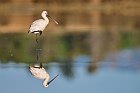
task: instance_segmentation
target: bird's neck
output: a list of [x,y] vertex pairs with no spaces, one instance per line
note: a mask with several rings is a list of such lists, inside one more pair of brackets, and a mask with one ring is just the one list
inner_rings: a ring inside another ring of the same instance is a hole
[[45,21],[49,21],[49,19],[45,16],[47,15],[42,15],[42,16]]
[[50,20],[46,17],[44,17],[45,22],[46,21],[48,21]]
[[45,80],[44,78],[43,85],[44,86],[46,86],[48,82],[49,79],[47,77]]

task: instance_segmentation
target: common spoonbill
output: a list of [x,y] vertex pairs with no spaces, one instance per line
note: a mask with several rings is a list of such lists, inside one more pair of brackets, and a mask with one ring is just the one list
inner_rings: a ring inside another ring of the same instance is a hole
[[36,42],[37,40],[37,34],[40,34],[41,35],[46,26],[49,24],[49,19],[47,18],[51,18],[57,25],[59,23],[55,20],[49,15],[48,15],[47,11],[43,11],[41,14],[41,15],[43,19],[39,19],[34,21],[30,26],[28,33],[32,33],[36,34]]

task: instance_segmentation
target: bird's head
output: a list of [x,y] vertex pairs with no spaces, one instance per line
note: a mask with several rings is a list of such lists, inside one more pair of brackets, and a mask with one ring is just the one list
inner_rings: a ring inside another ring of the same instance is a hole
[[42,15],[46,15],[47,16],[48,15],[47,11],[43,11],[42,14]]
[[58,76],[57,74],[55,77],[48,82],[46,80],[43,82],[43,86],[47,88],[51,82],[57,78]]
[[48,11],[43,11],[42,14],[42,16],[45,16],[50,18],[57,24],[59,23],[51,17],[47,12]]
[[43,84],[43,86],[47,88],[49,85],[47,84]]

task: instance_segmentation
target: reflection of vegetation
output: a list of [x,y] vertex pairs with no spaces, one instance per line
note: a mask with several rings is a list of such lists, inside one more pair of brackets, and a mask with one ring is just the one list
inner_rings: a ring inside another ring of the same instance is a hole
[[72,56],[73,55],[80,54],[78,53],[83,54],[88,53],[89,55],[89,50],[84,50],[90,46],[86,43],[86,40],[88,36],[88,34],[87,33],[75,34],[77,33],[73,34],[69,34],[62,37],[61,36],[61,41],[64,43],[60,43],[64,45],[63,48],[66,49],[66,53],[67,51],[71,51],[68,53]]
[[[103,39],[105,42],[101,42],[102,44],[99,44],[99,43],[101,40],[97,42],[95,40],[95,42],[87,43],[87,41],[89,38],[89,34],[87,33],[75,34],[70,34],[62,36],[53,36],[53,38],[49,37],[48,36],[48,40],[50,40],[49,44],[50,49],[50,53],[47,57],[47,59],[45,59],[47,52],[46,44],[43,38],[45,38],[44,36],[40,41],[40,45],[43,50],[41,55],[44,57],[41,61],[44,62],[46,62],[46,60],[51,61],[62,61],[71,60],[75,55],[84,54],[89,54],[90,48],[90,44],[95,43],[94,44],[94,47],[92,47],[93,49],[96,48],[97,43],[98,43],[98,45],[105,46],[103,44],[106,44],[107,44],[108,41],[111,43],[111,41],[110,41],[113,36],[109,36],[114,34],[109,34],[108,32],[104,32],[102,35]],[[32,34],[31,37],[27,36],[23,34],[1,34],[0,37],[1,38],[0,41],[1,45],[0,46],[0,58],[2,61],[3,62],[13,61],[18,62],[33,62],[35,59],[35,50],[36,46],[34,39],[32,39]],[[115,37],[119,39],[115,42],[113,41],[112,43],[117,43],[117,45],[115,49],[117,49],[118,45],[121,46],[118,48],[127,48],[136,47],[140,45],[140,39],[139,35],[140,33],[136,31],[137,32],[119,32]],[[99,39],[99,36],[97,37],[96,38],[94,34],[94,40]],[[111,47],[111,44],[109,44],[108,49],[110,49],[109,47]],[[105,52],[107,52],[101,49],[100,49],[98,49],[103,51]],[[97,47],[101,47],[99,46],[97,46]],[[97,54],[96,52],[95,54]]]
[[[49,58],[46,60],[53,61],[64,61],[72,59],[75,55],[80,54],[89,54],[88,49],[86,50],[84,49],[88,47],[88,43],[87,45],[85,41],[86,40],[88,35],[84,33],[82,34],[70,34],[62,36],[48,37],[47,41],[48,40],[49,40],[48,42],[49,46],[45,45],[43,47],[43,51],[45,51],[42,56],[44,60],[46,56],[45,54],[45,53],[48,55],[47,58]],[[48,54],[47,53],[48,51],[46,50],[49,50],[49,53]]]
[[126,32],[128,33],[124,32],[120,32],[120,47],[123,48],[129,48],[140,45],[139,41],[140,43],[140,35],[139,37],[140,32],[138,31],[136,32]]
[[121,47],[126,48],[132,47],[132,34],[130,33],[122,33],[121,36],[122,41],[121,42]]
[[95,64],[101,62],[104,58],[105,57],[109,54],[107,53],[113,52],[117,52],[115,51],[121,50],[125,48],[130,48],[139,47],[140,45],[140,41],[139,41],[140,36],[140,32],[138,31],[130,32],[122,31],[118,32],[120,31],[113,32],[115,31],[107,31],[99,32],[100,31],[91,33],[90,41],[91,51],[91,55],[93,66],[92,64],[89,65],[87,70],[91,73],[92,72],[96,71],[96,66],[93,65]]
[[98,69],[97,64],[89,64],[88,68],[87,69],[89,73],[94,73],[95,71],[96,73],[97,67]]
[[[0,51],[0,58],[2,61],[3,62],[13,61],[18,62],[31,62],[35,61],[36,53],[35,55],[36,44],[33,38],[31,37],[34,35],[27,36],[23,34],[1,34],[0,39],[1,37],[0,41],[1,45],[0,46],[1,50]],[[62,36],[60,37],[57,36],[53,38],[49,39],[47,39],[51,41],[50,43],[49,41],[50,50],[50,54],[47,58],[48,61],[62,61],[71,59],[73,56],[74,55],[81,53],[87,53],[88,50],[84,50],[84,48],[88,45],[84,44],[84,39],[85,39],[87,35],[84,36],[84,34],[78,35],[79,34],[75,35],[71,34],[71,35]],[[49,48],[47,47],[46,49],[46,43],[45,43],[43,38],[41,38],[40,41],[40,47],[43,49],[41,55],[44,56],[43,60],[40,61],[45,62],[46,59],[45,58],[47,53],[45,52],[43,52]],[[81,41],[83,42],[78,42]],[[55,40],[52,40],[53,39]]]
[[72,62],[63,62],[63,65],[61,62],[60,67],[60,68],[64,76],[68,77],[69,78],[75,77],[74,76],[73,66]]
[[[93,35],[88,33],[73,33],[62,36],[48,36],[47,39],[48,40],[46,44],[45,40],[46,41],[45,37],[40,38],[40,46],[42,49],[41,54],[39,60],[41,62],[59,62],[60,64],[60,68],[65,76],[72,77],[74,76],[73,70],[73,66],[72,61],[75,56],[83,54],[90,55],[93,57],[93,61],[95,64],[103,59],[109,51],[116,51],[119,49],[127,48],[131,48],[140,46],[140,32],[138,31],[134,31],[136,32],[117,32],[115,35],[114,32],[101,32],[97,34],[96,35],[97,32],[96,31]],[[35,38],[34,35],[27,36],[27,34],[1,34],[0,37],[0,59],[2,63],[6,63],[12,61],[17,63],[24,62],[24,63],[35,62],[36,60],[36,56],[35,51],[36,47],[36,43],[34,39]],[[87,69],[89,73],[96,71],[96,70],[98,67],[89,64],[89,66]],[[50,48],[49,54],[48,55],[47,49]],[[90,53],[91,50],[93,50],[93,52]],[[91,41],[90,43],[86,41]],[[71,60],[68,62],[66,61]],[[94,38],[90,38],[92,37],[94,37]],[[49,44],[49,48],[48,46]]]
[[29,47],[28,43],[29,43],[27,39],[26,39],[24,35],[20,34],[6,34],[4,35],[0,35],[1,39],[0,40],[1,45],[0,46],[1,50],[0,51],[0,58],[2,61],[3,62],[13,61],[16,62],[27,62],[32,60],[30,55],[29,54],[28,47],[29,49],[28,45]]

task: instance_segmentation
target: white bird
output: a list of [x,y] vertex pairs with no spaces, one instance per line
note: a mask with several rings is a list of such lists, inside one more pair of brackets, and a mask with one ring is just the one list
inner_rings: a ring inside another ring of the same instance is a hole
[[39,19],[35,21],[32,23],[28,32],[29,33],[40,34],[41,35],[46,26],[49,24],[49,20],[48,17],[52,19],[57,25],[58,23],[58,22],[52,18],[52,17],[48,15],[47,11],[43,11],[41,14],[41,15],[43,19]]
[[50,77],[48,73],[46,71],[42,66],[42,64],[39,65],[41,66],[37,65],[33,66],[29,66],[29,69],[33,76],[38,79],[43,79],[44,81],[43,80],[43,85],[44,87],[48,87],[48,86],[52,81],[58,77],[58,75],[57,75],[52,79],[49,81]]

